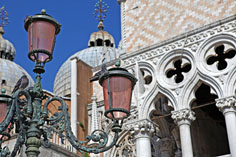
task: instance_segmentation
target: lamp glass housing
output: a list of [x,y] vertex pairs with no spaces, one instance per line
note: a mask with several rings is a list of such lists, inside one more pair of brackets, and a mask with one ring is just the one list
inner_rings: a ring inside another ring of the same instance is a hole
[[121,68],[111,68],[113,69],[109,69],[108,74],[106,74],[102,75],[99,81],[103,88],[104,99],[105,111],[105,116],[108,118],[117,120],[121,120],[128,117],[130,113],[130,107],[132,95],[132,91],[134,86],[136,82],[136,78],[125,69]]
[[[56,29],[54,25],[49,22],[45,21],[35,21],[31,23],[28,28],[29,47],[29,55],[30,59],[34,61],[36,60],[39,62],[43,62],[41,63],[47,62],[52,59],[51,58],[54,46],[55,34]],[[36,53],[31,53],[34,52]]]
[[0,97],[0,110],[1,108],[0,113],[0,122],[2,122],[4,120],[7,113],[8,104],[11,98],[11,96],[10,96],[6,94],[5,95],[6,91],[4,87],[2,90],[1,88]]
[[1,108],[0,113],[0,122],[2,122],[5,118],[7,110],[8,103],[5,101],[1,101],[0,99],[0,110]]
[[60,28],[61,26],[54,18],[47,14],[46,15],[46,10],[42,9],[41,14],[37,14],[33,16],[28,16],[25,18],[24,25],[25,29],[28,33],[29,52],[28,57],[33,61],[39,64],[48,62],[53,59],[52,58],[53,49],[54,49],[56,35],[60,32]]

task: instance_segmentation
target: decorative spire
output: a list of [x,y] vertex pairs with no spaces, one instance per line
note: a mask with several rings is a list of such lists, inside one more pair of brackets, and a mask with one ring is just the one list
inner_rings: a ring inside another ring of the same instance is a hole
[[94,15],[97,21],[99,21],[98,28],[99,30],[103,30],[104,28],[103,22],[106,17],[106,13],[109,7],[105,2],[101,2],[103,1],[101,0],[95,4],[95,10]]
[[0,9],[0,35],[1,37],[3,33],[4,35],[4,32],[3,27],[4,27],[9,23],[8,20],[8,13],[6,11],[4,6],[3,5]]
[[97,106],[97,102],[96,104],[97,97],[95,93],[94,93],[92,97],[92,113],[91,122],[92,120],[91,129],[91,133],[96,130],[98,129],[98,121]]

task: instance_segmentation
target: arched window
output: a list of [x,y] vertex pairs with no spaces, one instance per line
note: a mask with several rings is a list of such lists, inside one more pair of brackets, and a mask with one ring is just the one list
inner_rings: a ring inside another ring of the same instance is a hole
[[110,46],[111,43],[110,40],[105,40],[105,44],[107,47]]
[[95,45],[96,44],[92,41],[91,40],[89,48],[90,47],[94,47]]
[[97,46],[103,46],[103,40],[102,39],[98,39],[96,40]]

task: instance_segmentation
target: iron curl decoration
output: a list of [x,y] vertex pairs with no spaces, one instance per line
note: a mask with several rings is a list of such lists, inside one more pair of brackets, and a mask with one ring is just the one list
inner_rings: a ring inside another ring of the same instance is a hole
[[[118,139],[118,135],[119,131],[114,131],[115,133],[113,140],[110,144],[109,146],[106,146],[108,142],[108,137],[107,133],[102,130],[97,130],[93,131],[91,135],[86,137],[86,141],[78,141],[78,140],[75,136],[72,131],[71,126],[70,118],[68,110],[68,106],[65,102],[61,97],[53,97],[48,99],[44,105],[42,113],[42,118],[50,124],[50,126],[47,130],[53,131],[58,130],[60,139],[63,143],[65,137],[66,137],[73,147],[80,151],[88,152],[93,153],[100,153],[105,151],[109,149],[116,144],[116,143]],[[50,117],[48,116],[49,112],[48,106],[54,101],[57,101],[61,104],[58,108],[59,112]],[[92,146],[89,146],[89,142],[95,143],[97,143]],[[117,125],[113,125],[116,126],[117,128]],[[84,145],[88,144],[87,145],[87,146]]]
[[[41,84],[41,78],[40,73],[35,72],[37,73],[36,80],[34,86],[26,89],[19,89],[14,93],[12,97],[6,95],[0,94],[0,97],[10,98],[6,101],[8,106],[7,113],[4,120],[0,124],[0,157],[16,156],[18,152],[20,152],[22,146],[25,144],[26,148],[25,152],[28,157],[37,157],[40,153],[39,149],[41,145],[47,148],[50,148],[52,144],[48,141],[52,138],[54,133],[58,134],[63,145],[66,138],[72,146],[80,152],[97,153],[105,152],[115,146],[118,139],[118,135],[121,129],[123,123],[123,119],[112,119],[112,125],[111,129],[113,138],[110,141],[108,134],[102,130],[96,130],[91,133],[84,141],[79,141],[73,133],[71,128],[70,115],[68,111],[68,106],[64,100],[60,97],[55,96],[51,97],[45,95],[42,89]],[[19,133],[13,150],[10,154],[9,148],[3,145],[4,141],[11,138],[10,131],[15,128],[15,133]],[[55,110],[51,111],[49,106],[53,104],[54,101],[58,102]],[[43,99],[45,102],[43,105]]]
[[[25,89],[20,89],[16,91],[13,95],[9,104],[8,110],[5,118],[1,124],[0,122],[0,157],[5,157],[9,156],[13,157],[17,155],[21,148],[23,144],[28,145],[27,138],[32,137],[37,137],[42,145],[47,148],[51,148],[51,143],[49,142],[49,138],[52,138],[53,133],[58,133],[63,145],[65,138],[67,138],[71,145],[79,151],[84,152],[96,153],[100,153],[106,151],[115,145],[118,139],[118,134],[120,131],[120,129],[113,129],[115,134],[112,142],[107,147],[108,141],[108,135],[105,131],[101,130],[96,130],[92,132],[92,134],[86,137],[85,141],[79,141],[72,132],[69,112],[68,111],[68,106],[65,102],[61,97],[49,97],[44,95],[40,92],[36,92],[31,88]],[[2,143],[6,140],[11,139],[10,132],[15,124],[15,130],[18,134],[17,140],[13,150],[10,154],[9,148],[5,145],[2,149]],[[59,101],[59,106],[56,113],[52,114],[50,113],[49,106],[55,101]],[[41,107],[40,115],[40,119],[38,119],[38,114],[35,113],[39,107],[36,108],[36,105]],[[47,99],[44,105],[38,103],[42,103],[42,99]],[[118,122],[114,121],[114,128],[117,128],[117,123]]]
[[[15,92],[11,98],[7,111],[5,118],[0,124],[0,136],[1,134],[0,143],[0,157],[10,156],[12,157],[16,156],[17,153],[25,142],[26,134],[26,129],[28,124],[26,116],[30,116],[32,113],[32,107],[31,103],[32,103],[30,94],[28,90],[20,89],[19,90]],[[14,127],[13,127],[15,123],[16,126],[16,131],[18,134],[17,140],[13,150],[11,154],[7,146],[2,147],[3,142],[10,139],[11,137],[10,132]],[[24,96],[24,99],[19,98]],[[17,127],[19,127],[21,128],[17,128]]]

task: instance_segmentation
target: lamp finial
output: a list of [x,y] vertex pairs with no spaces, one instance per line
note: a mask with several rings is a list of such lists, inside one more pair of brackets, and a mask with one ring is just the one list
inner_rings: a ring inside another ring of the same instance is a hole
[[5,94],[6,93],[6,89],[4,88],[1,89],[1,94]]
[[41,12],[41,14],[46,14],[46,10],[44,9],[42,9]]

